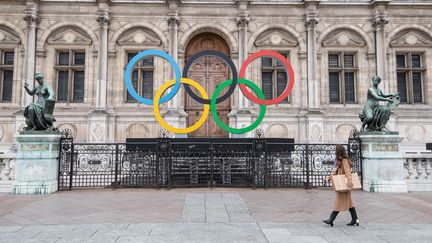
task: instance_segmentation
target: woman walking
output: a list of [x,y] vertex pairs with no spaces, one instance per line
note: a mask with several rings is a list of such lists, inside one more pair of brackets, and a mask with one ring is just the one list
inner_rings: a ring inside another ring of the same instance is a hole
[[[351,191],[344,192],[336,192],[336,197],[334,207],[329,219],[322,221],[325,223],[333,227],[333,222],[340,211],[345,211],[349,210],[351,214],[352,220],[347,225],[351,226],[355,225],[359,226],[359,222],[355,208],[352,201],[351,195]],[[336,167],[334,171],[332,171],[332,175],[345,175],[347,182],[348,187],[351,188],[353,187],[351,172],[351,162],[344,147],[341,145],[336,145]]]

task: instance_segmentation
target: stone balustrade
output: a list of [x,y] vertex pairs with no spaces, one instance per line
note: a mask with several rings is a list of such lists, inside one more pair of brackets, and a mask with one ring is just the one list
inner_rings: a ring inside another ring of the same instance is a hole
[[16,154],[6,153],[8,154],[0,154],[0,192],[10,192],[12,188],[13,183],[15,179],[15,164]]
[[432,153],[405,153],[404,158],[405,176],[408,187],[408,191],[432,191]]

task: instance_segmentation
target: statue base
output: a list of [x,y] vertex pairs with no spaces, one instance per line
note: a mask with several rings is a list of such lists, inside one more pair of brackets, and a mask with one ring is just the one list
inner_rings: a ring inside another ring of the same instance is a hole
[[362,147],[362,164],[363,186],[363,190],[371,192],[392,193],[407,193],[407,186],[404,173],[404,162],[402,153],[400,149],[400,144],[404,137],[399,135],[397,132],[361,132],[360,136]]
[[18,150],[15,168],[15,182],[12,191],[13,194],[47,194],[55,192],[58,190],[58,171],[59,143],[61,135],[59,132],[47,132],[49,133],[43,132],[32,132],[30,133],[24,132],[15,137],[18,143]]

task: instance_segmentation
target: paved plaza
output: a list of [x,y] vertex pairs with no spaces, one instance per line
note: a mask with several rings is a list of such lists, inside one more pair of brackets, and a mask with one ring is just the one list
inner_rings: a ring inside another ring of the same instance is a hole
[[356,191],[353,195],[360,220],[360,227],[351,227],[344,225],[351,220],[348,212],[341,213],[336,220],[334,227],[330,227],[321,222],[331,211],[335,193],[328,189],[305,190],[301,189],[218,189],[196,188],[190,189],[156,190],[152,189],[93,189],[64,191],[49,195],[22,195],[0,194],[0,242],[184,242],[376,242],[432,242],[432,193],[378,194]]

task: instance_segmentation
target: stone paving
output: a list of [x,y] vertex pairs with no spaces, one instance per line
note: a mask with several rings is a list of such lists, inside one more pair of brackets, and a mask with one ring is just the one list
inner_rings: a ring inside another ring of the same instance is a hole
[[102,190],[98,189],[66,191],[50,195],[19,196],[7,194],[0,194],[0,242],[174,242],[379,242],[432,242],[432,193],[384,194],[376,194],[359,191],[354,192],[353,196],[360,219],[360,227],[349,227],[344,224],[350,220],[349,213],[345,212],[339,215],[333,228],[320,222],[331,212],[334,196],[332,190],[322,189],[309,190],[297,189],[213,189],[196,188],[167,190],[140,189]]

